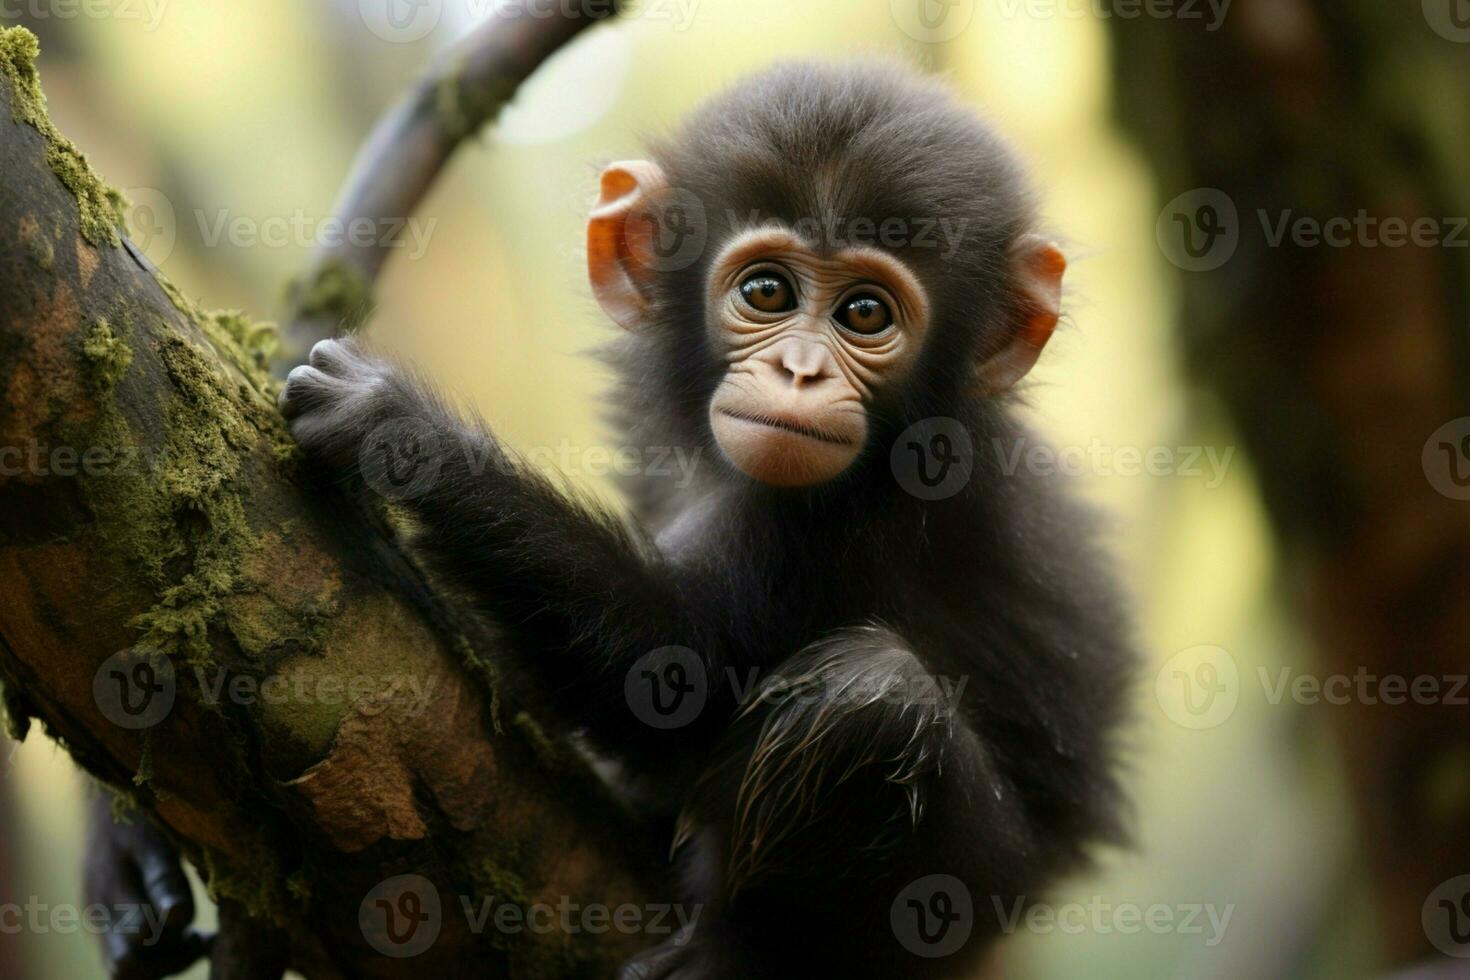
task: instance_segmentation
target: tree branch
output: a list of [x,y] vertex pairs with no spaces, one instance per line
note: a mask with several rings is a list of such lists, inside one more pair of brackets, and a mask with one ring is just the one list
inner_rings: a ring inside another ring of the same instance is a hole
[[[275,384],[264,371],[270,334],[237,314],[209,313],[182,297],[117,230],[116,199],[47,120],[34,65],[34,37],[17,28],[0,34],[0,278],[0,527],[0,677],[14,730],[33,716],[91,773],[150,807],[200,868],[216,897],[276,924],[290,936],[292,967],[311,977],[441,975],[598,976],[650,940],[636,935],[496,930],[493,918],[478,932],[460,904],[642,903],[661,893],[660,866],[574,754],[546,737],[495,679],[492,632],[423,588],[411,564],[302,463],[274,406]],[[358,919],[383,881],[401,874],[432,885],[440,900],[437,941],[413,958],[384,957]]]
[[[502,11],[472,32],[424,75],[405,98],[380,121],[360,151],[334,214],[342,228],[410,218],[456,149],[494,119],[522,83],[547,57],[588,27],[617,13],[620,0],[590,0],[551,15],[530,5],[517,11]],[[291,307],[286,318],[287,359],[297,363],[315,342],[359,325],[370,314],[372,286],[394,246],[388,242],[346,242],[319,248],[308,271],[292,290]]]

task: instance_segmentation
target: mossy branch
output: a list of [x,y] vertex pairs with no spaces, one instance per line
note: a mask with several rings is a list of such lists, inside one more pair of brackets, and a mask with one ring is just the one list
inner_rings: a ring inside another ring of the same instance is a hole
[[[200,868],[215,896],[288,934],[294,968],[313,978],[425,975],[601,976],[649,937],[471,930],[459,902],[639,904],[660,893],[659,859],[640,849],[620,810],[598,794],[570,752],[548,767],[546,738],[510,692],[495,690],[494,636],[484,625],[432,594],[410,561],[299,460],[275,407],[275,385],[264,369],[273,334],[236,313],[209,313],[185,298],[120,234],[110,192],[48,121],[35,72],[35,38],[15,28],[0,37],[0,334],[0,595],[0,681],[9,730],[22,735],[34,718],[87,770],[153,812]],[[416,957],[395,960],[372,949],[358,913],[371,888],[402,873],[432,881],[444,903],[443,927],[435,943]],[[120,714],[116,680],[143,676],[165,709],[155,719]]]

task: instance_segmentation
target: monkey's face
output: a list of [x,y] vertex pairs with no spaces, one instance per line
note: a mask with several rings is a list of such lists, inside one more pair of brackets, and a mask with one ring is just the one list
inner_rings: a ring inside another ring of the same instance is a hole
[[859,456],[868,434],[868,407],[878,393],[901,382],[914,363],[929,322],[928,301],[920,281],[895,257],[875,249],[854,249],[821,256],[789,230],[767,228],[742,234],[726,245],[712,265],[706,290],[712,343],[728,367],[709,405],[709,423],[718,445],[729,461],[753,479],[772,486],[803,487],[824,483],[843,473]]
[[[680,201],[659,164],[637,160],[608,166],[588,226],[588,263],[592,289],[608,315],[630,331],[640,332],[679,310],[681,338],[698,326],[707,331],[706,346],[724,364],[716,382],[682,363],[674,368],[691,374],[663,380],[679,391],[709,390],[708,426],[725,457],[745,475],[773,487],[811,487],[833,480],[854,465],[869,438],[870,419],[879,406],[897,404],[924,348],[962,330],[967,343],[948,345],[962,361],[943,370],[970,374],[963,397],[988,397],[1008,390],[1032,368],[1058,320],[1064,259],[1056,246],[1027,233],[1008,241],[1005,264],[976,265],[974,275],[998,297],[991,314],[971,316],[962,300],[942,300],[944,284],[931,274],[923,281],[898,254],[870,247],[819,249],[789,228],[769,224],[717,241],[702,284],[670,273],[659,249],[666,197]],[[943,303],[950,307],[946,330],[944,317],[933,311]],[[702,312],[703,324],[691,323],[696,308]]]

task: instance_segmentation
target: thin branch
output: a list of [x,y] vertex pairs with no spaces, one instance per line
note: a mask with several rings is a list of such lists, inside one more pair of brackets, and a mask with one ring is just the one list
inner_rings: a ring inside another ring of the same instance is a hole
[[[574,8],[548,12],[527,7],[498,13],[437,61],[401,102],[383,117],[360,151],[334,213],[342,228],[406,219],[412,215],[457,148],[495,119],[523,81],[544,61],[583,30],[618,13],[619,0],[587,0]],[[301,358],[314,342],[359,325],[370,314],[372,287],[392,250],[391,242],[344,242],[319,248],[307,273],[293,288],[286,323],[283,362]]]

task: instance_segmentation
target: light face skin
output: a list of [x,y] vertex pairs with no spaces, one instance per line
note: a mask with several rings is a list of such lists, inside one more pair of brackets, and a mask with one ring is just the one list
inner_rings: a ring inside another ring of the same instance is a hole
[[844,472],[860,454],[867,435],[867,406],[878,391],[902,381],[917,358],[929,320],[929,303],[921,283],[899,259],[875,249],[849,249],[823,257],[788,229],[767,227],[743,234],[729,243],[713,263],[707,289],[712,343],[728,364],[728,372],[711,401],[709,419],[716,440],[729,461],[752,479],[775,487],[805,487],[827,482]]

